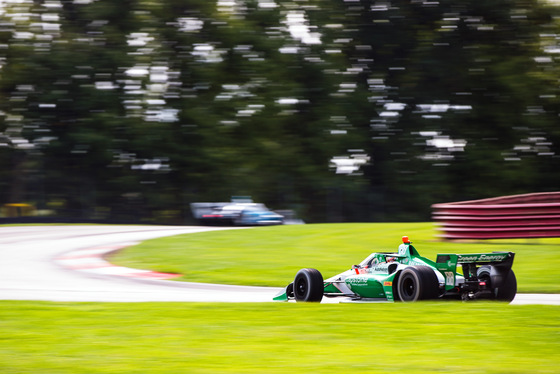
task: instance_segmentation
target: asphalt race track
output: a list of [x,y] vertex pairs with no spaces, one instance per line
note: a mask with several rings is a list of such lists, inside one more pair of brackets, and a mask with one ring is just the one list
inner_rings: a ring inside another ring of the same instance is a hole
[[197,301],[258,302],[270,301],[279,289],[176,282],[139,276],[125,272],[116,272],[119,268],[93,266],[75,267],[67,267],[64,260],[76,253],[99,249],[108,249],[130,245],[136,242],[159,237],[213,230],[218,228],[163,226],[74,226],[10,226],[0,227],[0,299],[9,300],[86,301],[114,302],[173,301]]
[[[276,288],[237,286],[179,282],[165,279],[171,275],[152,272],[146,270],[125,268],[106,263],[101,257],[104,253],[145,240],[167,236],[223,229],[219,228],[188,226],[102,226],[75,225],[71,226],[0,226],[0,300],[32,300],[86,302],[161,302],[166,301],[189,302],[270,302],[280,289]],[[560,305],[560,295],[528,294],[518,294],[512,304],[543,304]],[[335,302],[339,299],[329,299],[324,302]]]

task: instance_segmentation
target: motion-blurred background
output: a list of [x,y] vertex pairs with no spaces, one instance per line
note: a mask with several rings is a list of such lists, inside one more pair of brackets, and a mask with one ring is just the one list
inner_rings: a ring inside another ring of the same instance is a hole
[[234,195],[249,196],[273,209],[290,210],[307,222],[429,220],[433,203],[558,190],[560,142],[560,9],[553,3],[528,0],[405,1],[333,0],[34,0],[0,0],[0,205],[4,216],[23,215],[70,219],[168,223],[193,223],[192,202],[227,201]]

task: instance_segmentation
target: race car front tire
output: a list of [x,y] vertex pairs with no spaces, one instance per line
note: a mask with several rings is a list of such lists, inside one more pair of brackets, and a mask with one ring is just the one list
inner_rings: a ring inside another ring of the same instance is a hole
[[439,283],[434,270],[427,266],[411,266],[403,270],[399,276],[397,290],[399,299],[404,302],[412,302],[420,300],[426,300],[438,298],[439,293]]
[[321,274],[318,270],[311,268],[303,268],[296,275],[293,284],[293,291],[296,302],[321,302],[323,295],[323,278]]

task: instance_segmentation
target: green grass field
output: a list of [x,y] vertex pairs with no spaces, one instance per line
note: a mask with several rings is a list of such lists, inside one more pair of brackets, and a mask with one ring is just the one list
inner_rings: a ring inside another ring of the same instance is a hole
[[496,240],[473,242],[447,242],[438,240],[436,227],[431,223],[364,223],[351,224],[293,225],[190,234],[148,241],[118,253],[109,259],[114,263],[131,267],[184,274],[179,280],[201,282],[270,286],[284,286],[291,281],[298,270],[305,267],[317,268],[326,277],[339,273],[358,263],[372,252],[387,251],[396,251],[403,235],[408,235],[421,255],[435,260],[436,253],[470,253],[500,251],[514,251],[516,255],[513,267],[517,277],[519,292],[560,293],[560,238],[540,239]]
[[[0,374],[149,373],[348,373],[352,372],[409,373],[558,373],[560,365],[560,307],[483,302],[355,303],[337,304],[255,303],[65,303],[0,300]],[[282,286],[291,281],[300,267],[316,267],[326,275],[341,272],[374,251],[395,251],[402,235],[408,235],[422,255],[432,257],[439,252],[479,252],[509,250],[516,252],[514,268],[522,292],[559,292],[560,239],[449,243],[438,241],[433,225],[425,223],[406,224],[344,224],[288,226],[192,234],[149,241],[113,256],[110,261],[132,267],[183,273],[182,280],[239,284]]]
[[0,372],[17,374],[131,373],[346,373],[354,372],[411,373],[451,372],[456,373],[558,373],[560,342],[559,306],[518,306],[499,303],[482,303],[439,302],[406,304],[311,304],[277,303],[248,304],[242,303],[58,303],[1,301],[0,306]]

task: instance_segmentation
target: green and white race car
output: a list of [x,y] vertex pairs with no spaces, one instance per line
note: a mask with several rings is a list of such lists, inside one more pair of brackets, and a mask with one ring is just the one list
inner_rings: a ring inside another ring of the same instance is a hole
[[[465,300],[487,299],[511,302],[515,297],[517,290],[517,281],[512,268],[514,252],[497,252],[477,254],[438,254],[435,262],[421,256],[405,235],[397,253],[380,252],[371,254],[359,264],[346,271],[325,280],[318,270],[310,268],[301,269],[296,275],[294,281],[273,299],[279,301],[295,300],[299,302],[320,302],[323,297],[344,297],[356,300],[381,300],[411,302],[421,300],[445,299],[450,298]],[[457,271],[460,265],[461,272]]]

